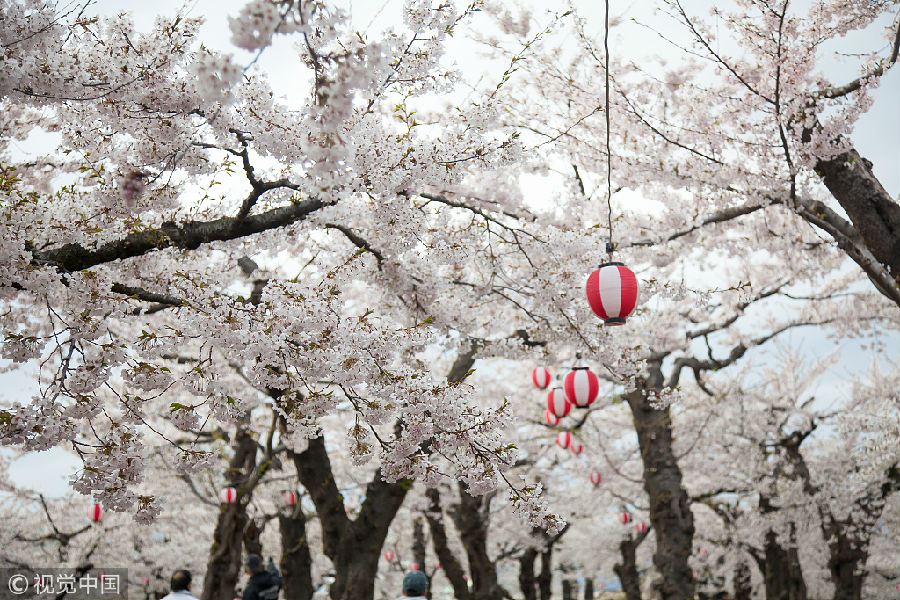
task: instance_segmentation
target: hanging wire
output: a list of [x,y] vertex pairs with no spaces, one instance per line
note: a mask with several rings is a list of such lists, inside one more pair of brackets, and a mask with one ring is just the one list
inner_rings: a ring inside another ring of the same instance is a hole
[[609,262],[612,262],[612,255],[614,250],[613,235],[613,226],[611,200],[612,191],[611,174],[612,153],[610,147],[610,88],[609,65],[609,48],[608,44],[609,28],[609,0],[605,0],[605,27],[604,34],[605,80],[606,85],[605,92],[605,108],[606,132],[607,164],[607,200],[608,214],[609,236],[606,246],[606,250],[609,256]]

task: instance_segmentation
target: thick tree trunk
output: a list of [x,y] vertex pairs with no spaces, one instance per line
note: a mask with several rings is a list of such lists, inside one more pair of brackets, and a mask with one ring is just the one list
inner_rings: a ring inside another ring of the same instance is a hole
[[428,510],[425,514],[428,523],[434,549],[446,576],[454,590],[454,597],[458,600],[469,600],[470,596],[464,570],[460,562],[449,547],[445,528],[443,524],[443,512],[438,488],[428,488],[425,493],[430,502]]
[[306,519],[298,502],[291,514],[278,514],[282,553],[279,563],[279,567],[283,580],[283,586],[284,600],[310,600],[315,590],[311,574],[312,561],[306,533]]
[[294,463],[301,481],[313,500],[321,524],[324,552],[331,560],[335,570],[335,580],[330,590],[332,600],[372,600],[374,596],[374,582],[381,550],[390,525],[411,486],[411,482],[404,480],[389,484],[382,480],[380,468],[376,471],[366,490],[365,499],[356,519],[352,520],[347,516],[340,493],[336,484],[323,437],[310,439],[308,447],[303,453],[289,453]]
[[621,583],[622,589],[626,596],[626,600],[641,600],[640,581],[636,565],[636,545],[630,535],[623,539],[619,544],[622,562],[614,565],[614,571],[618,577]]
[[765,551],[765,572],[766,600],[806,600],[806,588],[798,555],[796,548],[785,549],[779,544],[775,533],[770,531],[766,534]]
[[538,577],[538,584],[540,595],[540,600],[551,600],[552,590],[552,548],[549,548],[541,554],[541,571]]
[[537,589],[536,591],[537,582],[534,571],[534,564],[538,554],[537,549],[531,547],[526,549],[519,558],[519,574],[518,578],[520,590],[522,594],[523,600],[537,600]]
[[459,487],[460,504],[452,510],[451,515],[467,554],[470,575],[472,582],[472,596],[479,600],[502,600],[506,595],[497,578],[496,565],[487,552],[487,539],[490,520],[490,504],[493,497],[493,493],[475,497],[466,492],[464,484],[460,482]]
[[682,475],[673,450],[671,416],[668,408],[656,409],[650,405],[646,394],[662,387],[662,377],[659,367],[655,367],[650,382],[639,380],[637,389],[627,394],[626,399],[632,412],[638,436],[644,470],[644,487],[649,497],[649,509],[651,524],[655,531],[656,549],[653,561],[663,581],[660,590],[663,600],[684,600],[694,596],[694,585],[688,559],[691,554],[694,525],[687,495],[682,485]]
[[584,600],[594,600],[594,587],[592,578],[588,577],[585,581]]
[[740,560],[735,567],[734,582],[734,600],[751,600],[752,596],[751,573],[749,567],[746,562]]
[[900,283],[900,206],[890,196],[873,173],[871,162],[861,157],[854,148],[829,160],[819,160],[815,170],[821,175],[826,186],[850,218],[856,231],[876,259],[885,266],[896,282]]
[[576,600],[574,591],[578,587],[573,586],[573,582],[567,578],[562,581],[562,600]]
[[249,478],[255,467],[257,445],[256,441],[242,424],[237,430],[234,442],[234,454],[226,471],[226,480],[230,486],[238,489],[238,496],[233,503],[222,505],[214,532],[212,545],[208,562],[201,600],[233,600],[235,596],[235,587],[241,572],[242,543],[248,522],[246,507],[251,490],[242,490],[241,485]]
[[867,549],[861,547],[841,532],[834,535],[829,544],[830,556],[828,564],[831,574],[831,579],[834,585],[833,600],[861,600],[861,593],[864,581],[867,573],[864,567],[867,560]]

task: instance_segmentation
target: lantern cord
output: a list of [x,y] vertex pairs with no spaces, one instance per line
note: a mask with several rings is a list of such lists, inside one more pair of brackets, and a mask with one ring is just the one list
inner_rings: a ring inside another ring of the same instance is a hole
[[611,165],[612,161],[611,157],[610,140],[610,88],[609,65],[609,48],[608,44],[609,26],[609,0],[605,0],[605,20],[604,41],[605,63],[605,108],[606,134],[607,160],[607,200],[608,214],[609,236],[606,246],[606,250],[609,256],[609,262],[612,262],[612,255],[614,250],[613,235],[612,209],[611,204],[612,187],[611,182]]

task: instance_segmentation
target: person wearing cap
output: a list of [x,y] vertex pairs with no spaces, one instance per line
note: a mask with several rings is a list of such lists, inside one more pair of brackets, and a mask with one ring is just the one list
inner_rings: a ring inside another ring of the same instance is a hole
[[264,567],[262,559],[259,555],[253,554],[249,554],[245,561],[245,571],[250,577],[242,596],[242,600],[277,600],[280,588],[280,582],[269,572]]
[[170,586],[171,592],[162,598],[162,600],[198,600],[190,591],[192,578],[190,571],[183,569],[179,569],[174,572],[170,581]]
[[406,573],[402,582],[402,599],[409,600],[426,600],[428,588],[428,578],[422,571],[414,570]]

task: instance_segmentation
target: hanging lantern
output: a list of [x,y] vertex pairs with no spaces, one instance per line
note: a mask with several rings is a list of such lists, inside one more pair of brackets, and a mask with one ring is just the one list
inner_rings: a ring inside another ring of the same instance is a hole
[[220,493],[220,499],[222,503],[229,504],[233,503],[236,499],[236,492],[235,488],[231,487],[227,487],[222,489]]
[[558,432],[556,440],[557,445],[563,448],[568,448],[571,442],[571,432]]
[[394,552],[390,551],[385,551],[383,554],[384,559],[389,562],[393,561],[395,557],[395,556]]
[[701,548],[698,550],[698,554],[700,557],[705,559],[708,554],[708,552],[705,548]]
[[88,515],[89,519],[93,522],[99,522],[102,517],[102,508],[100,504],[95,503],[89,508]]
[[623,511],[618,515],[619,520],[622,524],[626,524],[630,522],[631,520],[631,516],[627,511]]
[[569,449],[576,455],[580,454],[583,450],[583,444],[575,440],[572,440],[569,445]]
[[558,424],[561,419],[548,410],[545,410],[544,415],[545,421],[548,426],[554,426]]
[[409,565],[409,571],[419,571],[419,563],[415,562],[411,562]]
[[283,492],[282,499],[284,506],[292,506],[296,504],[297,500],[297,493],[294,491],[288,490]]
[[587,281],[586,288],[588,301],[594,313],[604,320],[605,324],[611,326],[624,324],[628,316],[636,305],[638,290],[637,281],[633,272],[621,263],[613,262],[604,264],[598,269],[591,273]]
[[602,481],[602,474],[598,471],[593,471],[590,475],[590,481],[595,487],[599,486]]
[[433,564],[434,569],[441,569],[442,567],[440,561],[435,560]]
[[648,528],[646,522],[641,521],[635,525],[635,528],[638,534],[642,534],[646,532]]
[[571,404],[566,397],[564,390],[561,388],[553,388],[548,394],[547,400],[548,406],[548,411],[557,417],[561,418],[566,416],[571,411]]
[[588,367],[577,367],[567,374],[564,381],[564,389],[568,400],[577,407],[584,408],[590,405],[596,400],[599,390],[599,379]]
[[550,370],[545,367],[538,367],[533,369],[532,376],[533,383],[538,389],[546,389],[551,380]]

